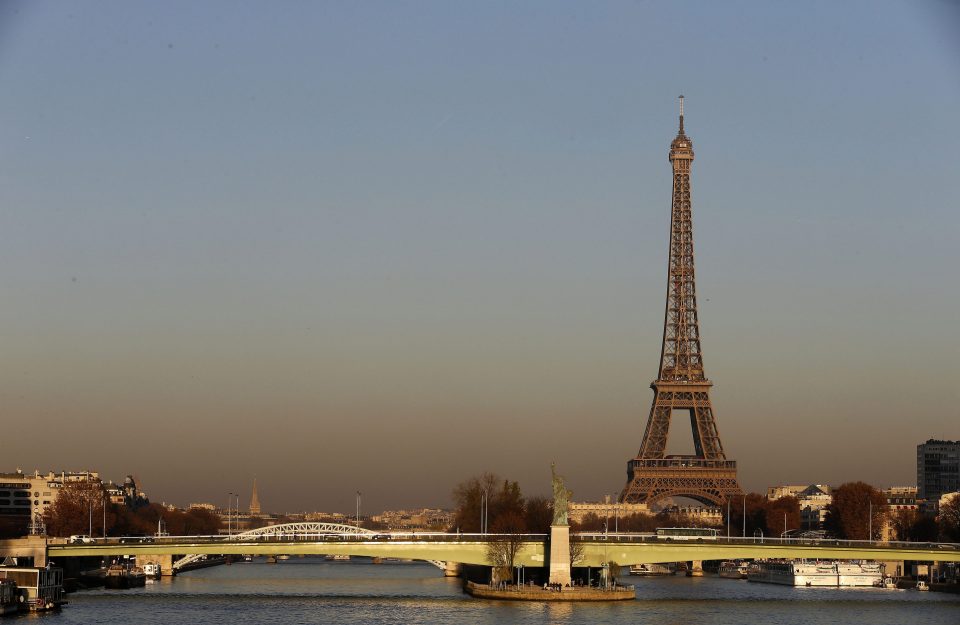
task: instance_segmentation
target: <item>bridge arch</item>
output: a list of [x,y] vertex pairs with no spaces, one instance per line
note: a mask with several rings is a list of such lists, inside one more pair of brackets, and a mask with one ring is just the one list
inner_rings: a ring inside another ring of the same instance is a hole
[[[247,540],[268,537],[272,537],[288,539],[322,539],[332,537],[351,537],[372,539],[383,533],[359,527],[334,523],[308,522],[299,522],[267,526],[225,536],[224,541],[242,542]],[[205,558],[206,554],[189,554],[175,561],[172,566],[174,571],[180,570],[185,566]],[[445,562],[437,560],[423,560],[443,570],[447,569]]]

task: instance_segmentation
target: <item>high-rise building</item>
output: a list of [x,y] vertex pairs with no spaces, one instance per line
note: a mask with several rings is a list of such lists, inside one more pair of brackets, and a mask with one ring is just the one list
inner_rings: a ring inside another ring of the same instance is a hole
[[945,494],[960,490],[960,441],[951,441],[931,439],[917,446],[917,485],[919,498],[926,501],[929,509],[935,510],[941,497]]

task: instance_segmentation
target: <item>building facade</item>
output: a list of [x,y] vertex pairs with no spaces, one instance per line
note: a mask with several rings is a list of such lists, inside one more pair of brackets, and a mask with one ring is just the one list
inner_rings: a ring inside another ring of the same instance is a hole
[[581,523],[587,515],[592,514],[601,519],[612,519],[621,518],[636,514],[651,514],[649,507],[643,503],[628,503],[610,502],[608,497],[606,502],[570,502],[568,509],[568,517],[571,522]]
[[960,441],[951,441],[931,439],[917,446],[917,477],[918,497],[924,501],[928,511],[935,512],[938,507],[939,499],[945,494],[960,490]]

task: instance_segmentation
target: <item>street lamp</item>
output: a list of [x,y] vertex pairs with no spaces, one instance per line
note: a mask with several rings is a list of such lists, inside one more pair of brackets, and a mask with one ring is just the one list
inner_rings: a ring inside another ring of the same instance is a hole
[[481,517],[480,521],[481,525],[481,533],[485,535],[487,532],[487,521],[488,499],[488,493],[486,489],[484,489],[481,494]]
[[868,541],[872,541],[872,500],[869,500],[868,503],[869,508],[868,509]]
[[727,537],[729,541],[731,531],[730,522],[730,509],[731,501],[729,497],[727,500]]
[[361,497],[361,493],[358,489],[356,492],[356,520],[357,532],[359,535],[360,529],[360,515]]
[[228,520],[228,536],[232,535],[232,505],[234,493],[228,491],[228,508],[227,512]]
[[742,536],[745,537],[746,525],[746,494],[744,494],[743,499],[743,527]]

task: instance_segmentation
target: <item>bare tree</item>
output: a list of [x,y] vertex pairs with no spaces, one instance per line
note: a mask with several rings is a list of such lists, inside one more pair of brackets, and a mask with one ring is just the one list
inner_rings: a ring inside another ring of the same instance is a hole
[[494,581],[512,580],[516,559],[524,540],[525,523],[523,517],[515,513],[507,513],[499,516],[493,527],[494,537],[487,545],[487,558],[493,567]]
[[581,563],[584,557],[585,549],[585,545],[579,537],[571,536],[569,542],[570,561],[571,567],[575,566],[580,563]]
[[955,494],[944,503],[940,508],[938,519],[939,523],[941,536],[946,540],[953,542],[960,542],[960,494]]

